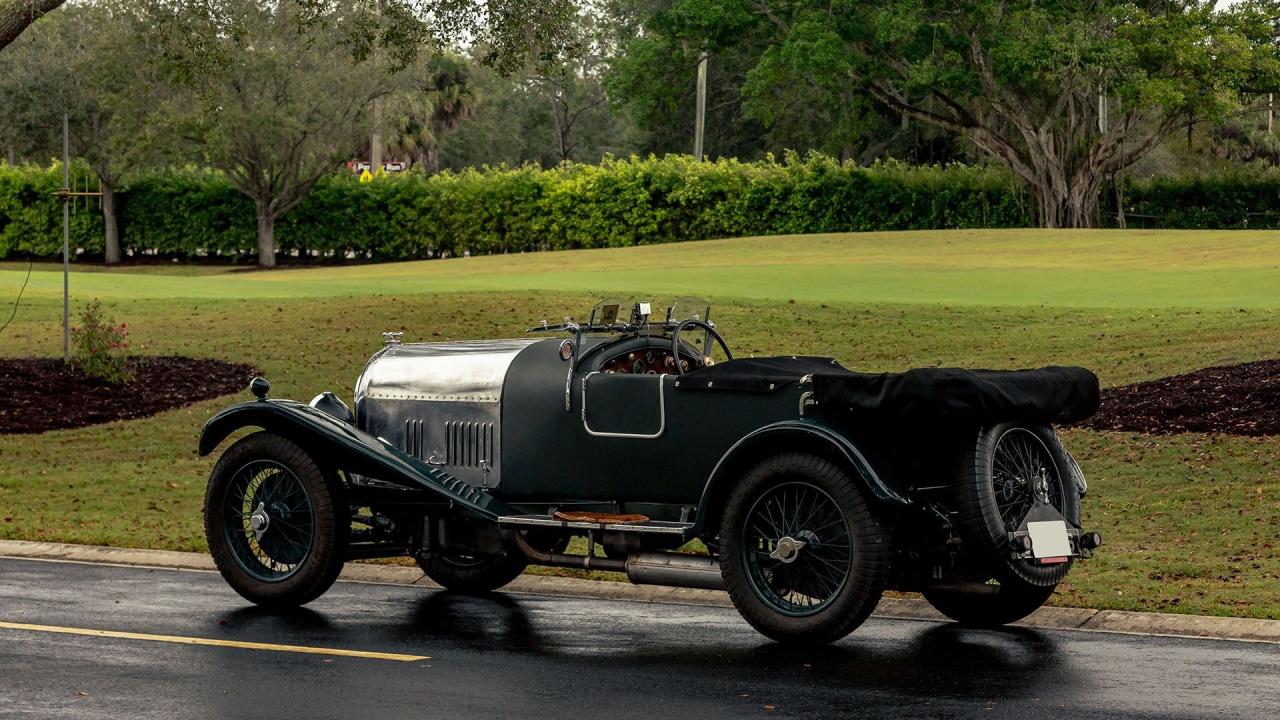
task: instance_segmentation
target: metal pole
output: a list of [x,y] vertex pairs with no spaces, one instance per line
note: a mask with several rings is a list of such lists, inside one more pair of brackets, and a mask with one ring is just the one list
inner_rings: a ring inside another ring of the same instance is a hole
[[[373,127],[370,140],[371,144],[370,161],[370,173],[375,177],[383,162],[383,143],[381,129],[383,118],[383,101],[381,95],[374,98],[372,105],[372,123]],[[386,0],[377,0],[377,11],[380,17],[379,23],[381,23],[381,18],[385,13]],[[378,46],[375,45],[374,53],[378,54]],[[382,32],[381,24],[379,24],[378,33]]]
[[694,155],[698,161],[704,160],[703,143],[705,124],[706,87],[708,55],[704,50],[700,55],[697,73],[696,108],[695,121]]
[[[64,363],[70,363],[69,304],[69,196],[64,194],[63,199],[63,267],[64,271],[63,296],[63,355]],[[70,182],[69,175],[69,142],[68,115],[64,112],[63,121],[63,174],[64,178],[63,187],[64,193],[69,191]]]

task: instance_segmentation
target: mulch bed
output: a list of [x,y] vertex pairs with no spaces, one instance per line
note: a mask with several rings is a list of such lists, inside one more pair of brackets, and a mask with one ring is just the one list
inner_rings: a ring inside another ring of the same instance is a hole
[[1268,360],[1231,366],[1212,367],[1189,373],[1126,386],[1104,389],[1099,413],[1082,425],[1093,429],[1163,434],[1189,432],[1259,436],[1280,435],[1280,360]]
[[58,429],[76,428],[115,420],[145,417],[170,409],[244,390],[248,382],[258,371],[251,366],[214,360],[171,356],[132,358],[135,380],[115,386],[89,377],[78,370],[64,365],[60,359],[42,358],[0,359],[0,434],[38,433]]

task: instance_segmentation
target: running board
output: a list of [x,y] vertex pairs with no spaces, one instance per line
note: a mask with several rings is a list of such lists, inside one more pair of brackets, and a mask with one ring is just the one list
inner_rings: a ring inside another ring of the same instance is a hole
[[548,515],[505,515],[498,518],[499,527],[544,527],[570,529],[685,536],[695,527],[690,523],[651,520],[642,524],[601,522],[571,521],[560,520]]

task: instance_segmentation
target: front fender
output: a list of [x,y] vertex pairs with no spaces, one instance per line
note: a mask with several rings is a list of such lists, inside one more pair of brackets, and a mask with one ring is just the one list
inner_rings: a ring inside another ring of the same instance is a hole
[[511,513],[509,509],[490,495],[400,450],[385,440],[366,433],[311,406],[291,400],[264,400],[246,402],[227,408],[205,423],[199,441],[199,454],[205,457],[233,432],[244,427],[258,427],[288,438],[315,457],[327,459],[344,471],[375,478],[411,489],[428,491],[488,519]]
[[718,461],[706,483],[698,505],[696,527],[703,528],[711,512],[716,509],[711,506],[725,499],[735,479],[731,471],[739,460],[767,447],[785,448],[793,445],[797,436],[821,443],[832,450],[853,473],[854,479],[871,500],[883,505],[904,508],[913,504],[907,496],[884,481],[852,442],[837,431],[815,422],[801,419],[778,422],[758,429],[741,438]]

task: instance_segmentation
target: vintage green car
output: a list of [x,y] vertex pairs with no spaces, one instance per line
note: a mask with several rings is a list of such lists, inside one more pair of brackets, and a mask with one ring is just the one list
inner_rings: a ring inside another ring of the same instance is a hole
[[487,592],[504,586],[531,564],[626,573],[631,582],[727,590],[739,612],[759,631],[778,641],[820,643],[844,637],[869,616],[886,588],[921,592],[940,611],[963,624],[998,625],[1020,619],[1044,603],[1078,557],[1087,557],[1102,539],[1080,527],[1079,502],[1087,490],[1084,476],[1051,427],[1091,416],[1098,404],[1098,379],[1079,367],[1004,372],[927,368],[889,375],[852,372],[827,357],[734,358],[703,300],[681,299],[656,316],[648,303],[602,300],[584,322],[543,323],[526,339],[417,344],[389,332],[355,384],[354,411],[328,391],[307,403],[267,398],[269,383],[256,377],[250,386],[257,399],[231,407],[206,423],[198,449],[205,456],[241,427],[261,428],[229,445],[212,470],[205,502],[205,529],[213,557],[229,585],[252,602],[277,607],[305,604],[327,591],[347,559],[413,556],[430,579],[455,592]]

